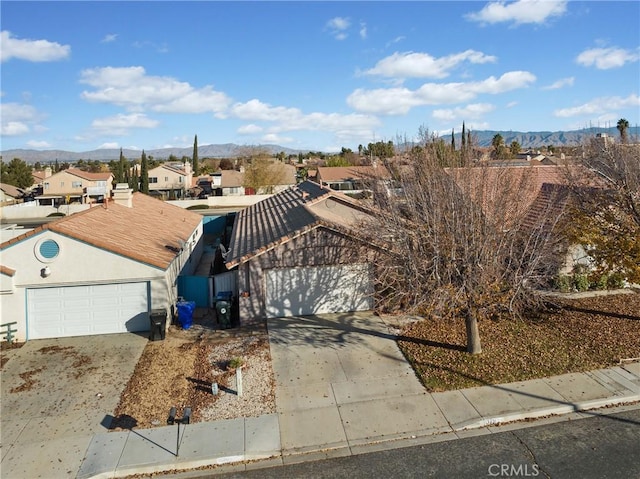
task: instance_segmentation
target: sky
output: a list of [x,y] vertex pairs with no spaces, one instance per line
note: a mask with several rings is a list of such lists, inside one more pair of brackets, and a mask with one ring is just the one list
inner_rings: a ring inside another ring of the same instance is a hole
[[127,1],[54,1],[38,2],[2,0],[1,8],[1,149],[65,150],[79,152],[103,148],[153,149],[192,146],[196,135],[199,145],[234,143],[241,145],[277,144],[288,148],[330,152],[374,142],[416,138],[421,130],[445,136],[461,130],[463,121],[467,130],[547,131],[574,130],[591,126],[612,127],[623,117],[633,126],[640,124],[640,1],[554,1],[550,0],[369,2]]

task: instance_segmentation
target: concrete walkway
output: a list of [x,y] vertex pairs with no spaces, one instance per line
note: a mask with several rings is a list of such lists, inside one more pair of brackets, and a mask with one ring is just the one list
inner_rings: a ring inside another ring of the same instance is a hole
[[[105,478],[191,469],[220,464],[219,471],[240,470],[362,453],[495,432],[534,424],[513,421],[559,415],[562,420],[601,413],[597,409],[606,406],[629,404],[640,401],[640,362],[630,362],[616,367],[584,373],[563,375],[550,378],[437,393],[426,393],[399,350],[387,325],[374,315],[360,313],[282,320],[268,320],[273,367],[276,378],[277,413],[254,418],[243,418],[178,426],[167,426],[118,432],[100,432],[93,435],[86,448],[60,452],[78,455],[78,466],[62,469],[49,465],[49,475],[39,474],[47,470],[47,464],[27,457],[13,470],[21,474],[7,477],[52,477]],[[3,447],[2,474],[8,471]]]

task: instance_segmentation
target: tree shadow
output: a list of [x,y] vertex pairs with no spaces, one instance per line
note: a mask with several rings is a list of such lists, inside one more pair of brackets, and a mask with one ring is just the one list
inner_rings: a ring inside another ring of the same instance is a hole
[[563,305],[562,309],[575,312],[598,315],[615,318],[624,319],[636,320],[640,321],[640,316],[636,316],[625,314],[606,311],[584,308],[577,307],[569,305]]
[[[360,343],[364,343],[362,336],[370,336],[390,340],[395,342],[400,341],[409,342],[427,346],[465,352],[467,345],[458,345],[391,333],[382,319],[373,316],[372,312],[359,313],[338,313],[335,318],[330,319],[317,315],[270,319],[268,323],[270,332],[269,340],[277,344],[288,345],[305,344],[317,347],[354,345]],[[300,324],[306,327],[300,329]]]

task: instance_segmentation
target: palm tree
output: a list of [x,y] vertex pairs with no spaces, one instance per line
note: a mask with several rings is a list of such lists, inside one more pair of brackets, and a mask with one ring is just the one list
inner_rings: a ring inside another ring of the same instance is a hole
[[627,130],[629,127],[629,122],[625,119],[623,118],[617,121],[617,128],[620,133],[621,143],[625,144],[626,142],[627,144]]

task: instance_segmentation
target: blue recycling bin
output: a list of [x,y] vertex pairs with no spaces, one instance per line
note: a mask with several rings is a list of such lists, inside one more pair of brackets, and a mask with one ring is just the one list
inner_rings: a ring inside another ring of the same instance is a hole
[[180,324],[183,329],[188,329],[192,326],[193,320],[193,314],[195,310],[196,305],[195,301],[180,301],[176,304],[178,315],[178,320]]

